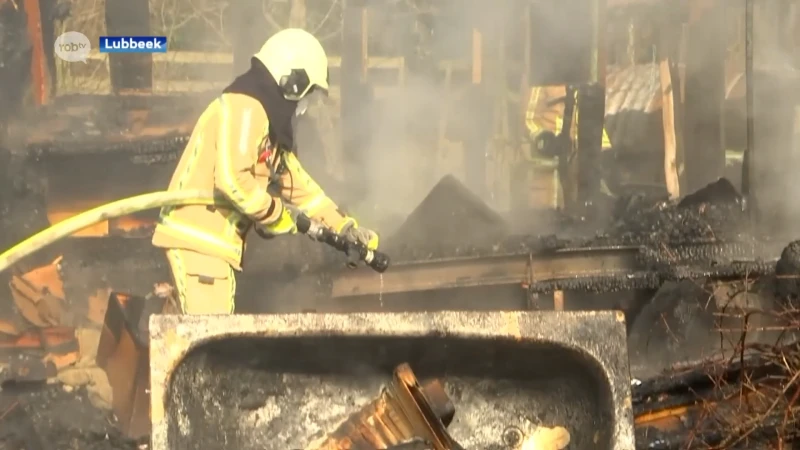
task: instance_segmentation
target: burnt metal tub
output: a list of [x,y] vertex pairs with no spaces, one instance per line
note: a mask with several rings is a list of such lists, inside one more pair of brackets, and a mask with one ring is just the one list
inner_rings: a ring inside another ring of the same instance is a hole
[[465,449],[508,448],[508,430],[517,430],[526,435],[545,427],[564,427],[570,434],[569,448],[634,450],[632,412],[624,317],[621,312],[478,312],[263,315],[205,316],[158,315],[150,318],[152,450],[210,449],[308,449],[312,442],[333,433],[347,418],[374,400],[389,381],[394,367],[407,362],[421,379],[439,378],[456,410],[447,432]]

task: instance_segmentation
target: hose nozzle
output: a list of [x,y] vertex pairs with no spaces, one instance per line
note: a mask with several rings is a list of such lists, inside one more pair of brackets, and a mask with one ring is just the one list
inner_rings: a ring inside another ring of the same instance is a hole
[[358,267],[361,261],[377,272],[382,273],[386,271],[390,264],[390,260],[388,256],[381,252],[370,250],[361,243],[352,241],[311,220],[307,215],[301,213],[296,216],[295,221],[298,231],[309,236],[318,241],[323,242],[340,251],[344,252],[347,258],[346,264],[348,268],[354,269]]

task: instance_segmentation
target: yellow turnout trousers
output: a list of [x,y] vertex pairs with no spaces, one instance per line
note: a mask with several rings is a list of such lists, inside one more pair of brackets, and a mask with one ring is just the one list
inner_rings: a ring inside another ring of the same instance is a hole
[[183,314],[197,315],[208,314],[232,314],[234,310],[234,301],[236,286],[234,270],[225,260],[184,249],[167,249],[166,253],[172,274],[180,309]]

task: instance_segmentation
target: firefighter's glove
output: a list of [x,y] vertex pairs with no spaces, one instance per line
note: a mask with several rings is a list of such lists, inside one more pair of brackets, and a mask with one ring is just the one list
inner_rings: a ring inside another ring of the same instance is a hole
[[339,228],[337,233],[345,237],[363,245],[369,250],[377,250],[379,243],[379,237],[377,233],[371,230],[359,226],[355,220],[351,218],[347,218]]
[[282,211],[274,221],[264,224],[263,223],[256,227],[256,230],[259,235],[264,238],[269,238],[280,235],[289,234],[297,234],[297,227],[294,219],[289,210],[281,205]]

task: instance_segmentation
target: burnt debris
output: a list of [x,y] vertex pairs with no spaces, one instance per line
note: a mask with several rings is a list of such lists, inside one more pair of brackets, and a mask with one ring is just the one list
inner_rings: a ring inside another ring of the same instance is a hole
[[775,245],[750,236],[740,197],[727,180],[722,179],[693,194],[685,202],[677,203],[639,196],[630,196],[619,200],[614,218],[592,237],[586,238],[586,224],[577,222],[566,216],[557,218],[558,235],[510,235],[508,226],[483,203],[477,204],[473,194],[452,177],[443,180],[390,239],[387,246],[396,261],[411,261],[452,257],[551,251],[564,248],[589,248],[611,246],[636,245],[646,249],[643,254],[653,268],[683,263],[703,267],[731,264],[735,261],[747,261],[762,258],[771,259],[777,256]]
[[800,306],[800,241],[793,241],[782,252],[776,266],[776,289],[777,293],[787,306],[795,310]]
[[139,448],[140,442],[124,438],[115,426],[115,419],[107,414],[94,408],[83,391],[67,392],[59,385],[24,386],[11,392],[5,388],[0,396],[0,405],[3,411],[0,421],[0,447],[16,450],[80,449],[85,450],[133,450]]

